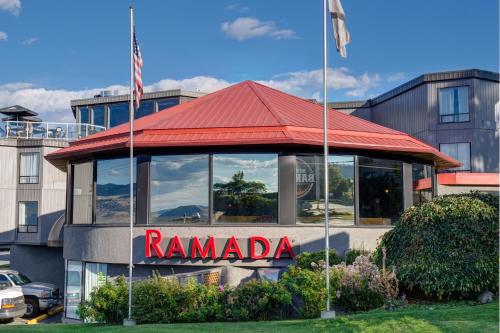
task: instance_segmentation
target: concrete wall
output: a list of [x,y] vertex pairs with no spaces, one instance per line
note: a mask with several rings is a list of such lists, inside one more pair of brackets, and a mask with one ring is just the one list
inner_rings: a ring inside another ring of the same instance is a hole
[[17,206],[16,202],[18,166],[17,165],[17,149],[15,145],[15,140],[2,139],[0,142],[0,244],[9,244],[14,241],[15,237],[16,219],[17,214],[16,210]]
[[45,246],[35,245],[12,245],[10,254],[11,268],[25,275],[33,281],[52,283],[58,286],[62,292],[64,289],[64,283],[65,269],[62,248],[49,248]]
[[[198,236],[203,244],[208,236],[215,236],[218,253],[222,252],[225,240],[234,235],[237,239],[244,256],[247,250],[247,239],[252,236],[264,236],[270,240],[271,248],[275,248],[277,243],[281,237],[287,236],[294,247],[295,254],[305,251],[316,251],[324,248],[324,229],[321,225],[315,226],[222,226],[189,226],[167,227],[154,226],[134,228],[134,263],[139,264],[171,265],[218,266],[232,265],[242,267],[285,267],[292,262],[287,259],[277,260],[270,258],[255,261],[230,259],[231,260],[193,260],[145,258],[145,229],[152,229],[161,230],[164,236],[164,241],[161,245],[162,249],[166,248],[168,242],[173,235],[177,235],[181,238],[184,248],[189,249],[189,241],[192,236]],[[65,226],[64,235],[64,259],[116,264],[127,264],[129,249],[128,243],[129,231],[127,226]],[[363,247],[367,249],[374,249],[377,243],[377,239],[392,227],[335,227],[330,228],[330,245],[342,256],[347,249]],[[274,254],[272,250],[270,255]]]

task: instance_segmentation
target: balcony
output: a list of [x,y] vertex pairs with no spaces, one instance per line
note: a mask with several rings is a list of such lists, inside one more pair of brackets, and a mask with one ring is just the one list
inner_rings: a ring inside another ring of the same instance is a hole
[[77,140],[96,133],[106,130],[106,127],[80,123],[63,123],[41,122],[13,121],[0,121],[0,139],[6,138],[25,139],[52,139],[66,141],[70,141]]

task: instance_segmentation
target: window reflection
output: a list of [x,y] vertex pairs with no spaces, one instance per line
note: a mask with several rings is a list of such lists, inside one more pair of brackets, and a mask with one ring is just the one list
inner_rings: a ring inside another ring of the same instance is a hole
[[73,168],[73,201],[72,224],[92,224],[92,209],[93,187],[93,162],[88,162],[75,164]]
[[101,126],[105,126],[105,107],[102,105],[97,105],[99,106],[94,106],[92,107],[93,117],[93,124],[96,125]]
[[412,176],[413,198],[413,203],[416,204],[432,200],[432,188],[431,173],[432,169],[430,165],[426,165],[417,163],[412,163]]
[[[108,224],[119,223],[129,223],[130,197],[130,163],[128,158],[121,158],[119,159],[97,160],[96,201],[96,223]],[[134,199],[135,201],[136,183],[136,177],[134,173]],[[134,157],[134,165],[136,165],[136,160]],[[138,169],[134,166],[134,170]]]
[[135,111],[135,119],[137,119],[150,114],[154,113],[154,101],[152,100],[144,100],[146,101],[141,101],[140,104],[139,108]]
[[168,98],[170,99],[159,100],[155,103],[157,103],[157,108],[158,112],[166,109],[179,104],[179,99],[177,98]]
[[114,104],[110,104],[109,107],[109,126],[112,127],[128,122],[129,118],[129,107],[128,103],[116,103]]
[[359,207],[360,215],[360,224],[371,225],[389,225],[396,222],[402,210],[403,197],[402,188],[402,162],[389,160],[377,159],[366,157],[359,157],[359,197],[360,203]]
[[89,114],[89,109],[86,107],[81,107],[79,108],[80,116],[80,123],[86,123],[84,124],[90,123]]
[[151,161],[151,181],[150,179],[151,195],[150,224],[175,223],[199,223],[208,221],[209,162],[208,155],[175,155],[173,156],[152,156]]
[[222,154],[213,156],[213,172],[214,220],[220,223],[277,223],[278,195],[278,170],[276,154]]
[[[324,223],[324,169],[322,156],[317,155],[315,156],[297,156],[296,178],[297,190],[297,223],[304,224]],[[332,156],[328,157],[329,179],[329,219],[330,223],[345,225],[350,225],[354,224],[355,211],[354,207],[354,156]]]

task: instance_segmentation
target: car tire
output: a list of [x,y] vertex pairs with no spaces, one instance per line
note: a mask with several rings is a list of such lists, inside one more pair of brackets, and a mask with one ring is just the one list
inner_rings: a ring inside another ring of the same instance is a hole
[[26,314],[22,317],[28,318],[32,318],[36,317],[39,313],[40,309],[39,308],[39,303],[37,298],[35,297],[25,297],[25,303],[27,307]]

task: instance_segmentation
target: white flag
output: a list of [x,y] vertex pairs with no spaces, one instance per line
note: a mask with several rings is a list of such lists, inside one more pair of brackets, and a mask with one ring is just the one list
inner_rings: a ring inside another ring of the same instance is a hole
[[350,43],[351,39],[349,32],[346,27],[345,22],[345,15],[340,0],[329,0],[329,10],[332,18],[334,34],[336,45],[337,50],[343,58],[347,58],[346,48],[345,46]]

